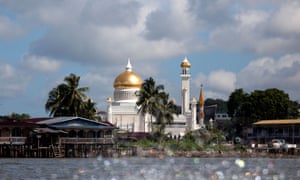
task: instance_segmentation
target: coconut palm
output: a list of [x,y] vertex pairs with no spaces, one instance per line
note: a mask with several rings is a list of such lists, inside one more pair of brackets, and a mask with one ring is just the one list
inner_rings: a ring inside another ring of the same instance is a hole
[[84,93],[88,91],[88,87],[78,87],[79,85],[80,76],[76,76],[75,74],[70,74],[70,75],[64,78],[65,83],[60,84],[56,87],[51,90],[48,95],[48,99],[45,105],[45,108],[47,112],[49,112],[50,116],[78,116],[83,112],[86,110],[85,100],[88,99],[86,95]]
[[150,78],[145,80],[140,91],[137,94],[139,98],[137,102],[137,104],[139,108],[139,113],[143,113],[141,114],[144,115],[146,120],[149,113],[151,120],[151,130],[152,132],[153,128],[152,116],[155,116],[156,120],[155,125],[155,134],[159,135],[160,136],[164,134],[164,130],[166,125],[172,123],[173,119],[173,114],[176,113],[176,105],[172,102],[174,101],[169,101],[169,94],[168,94],[164,91],[164,87],[165,86],[161,85],[156,86],[154,80],[151,76]]
[[154,114],[158,106],[158,103],[159,95],[164,92],[164,87],[165,86],[161,85],[156,86],[154,79],[151,77],[148,79],[147,79],[143,82],[141,90],[138,92],[137,93],[138,98],[139,96],[137,103],[136,103],[139,109],[138,112],[145,116],[145,120],[149,119],[148,118],[148,115],[150,115],[151,122],[150,122],[152,126],[152,117]]
[[176,112],[176,106],[173,102],[168,100],[169,96],[169,94],[165,93],[160,93],[158,101],[159,102],[157,106],[156,107],[156,128],[156,134],[159,136],[163,137],[165,128],[167,124],[171,124],[172,123],[174,119],[174,115]]
[[95,104],[91,99],[88,99],[88,100],[84,102],[84,107],[83,112],[80,112],[80,116],[83,117],[90,119],[94,119],[95,117],[96,111],[97,111],[95,107],[96,106],[96,102]]

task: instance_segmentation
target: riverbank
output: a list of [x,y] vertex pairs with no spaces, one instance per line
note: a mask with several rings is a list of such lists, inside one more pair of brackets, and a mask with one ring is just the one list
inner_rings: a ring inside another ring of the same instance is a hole
[[244,152],[231,150],[229,151],[173,151],[169,149],[160,150],[154,149],[143,149],[142,147],[138,147],[137,150],[136,154],[134,154],[134,156],[143,157],[160,158],[171,157],[189,157],[210,158],[299,158],[300,156],[297,152],[297,154],[293,153],[288,153],[276,152],[278,153],[270,152],[264,152],[246,151]]

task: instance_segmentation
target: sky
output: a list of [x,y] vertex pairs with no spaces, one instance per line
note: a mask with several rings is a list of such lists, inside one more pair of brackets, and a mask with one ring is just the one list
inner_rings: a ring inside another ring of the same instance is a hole
[[80,87],[89,87],[87,94],[96,103],[99,110],[106,110],[106,99],[113,96],[113,83],[118,74],[124,71],[127,64],[127,59],[131,58],[132,70],[144,79],[153,77],[157,84],[163,84],[170,97],[180,104],[181,85],[180,72],[180,64],[186,56],[191,64],[191,97],[199,97],[200,85],[203,84],[204,98],[220,98],[226,100],[235,89],[240,88],[249,93],[255,90],[262,90],[270,88],[278,88],[289,94],[291,100],[300,101],[300,1],[296,0],[185,0],[81,0],[22,0],[0,0],[0,115],[7,115],[13,113],[26,113],[33,117],[44,117],[49,116],[44,107],[50,90],[63,82],[64,77],[72,73],[80,76]]

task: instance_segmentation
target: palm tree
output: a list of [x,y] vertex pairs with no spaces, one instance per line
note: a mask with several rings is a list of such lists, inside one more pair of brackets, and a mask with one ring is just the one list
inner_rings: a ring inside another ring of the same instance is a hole
[[138,112],[145,116],[145,120],[149,119],[148,118],[148,114],[150,114],[151,122],[150,122],[152,127],[152,114],[153,116],[158,105],[158,99],[160,94],[164,92],[164,87],[165,86],[161,85],[156,86],[155,83],[154,79],[151,77],[148,79],[147,79],[143,82],[141,90],[138,93],[137,91],[137,95],[139,98],[136,104],[139,108]]
[[95,115],[97,111],[95,107],[96,106],[96,102],[95,104],[91,99],[88,99],[88,100],[84,102],[84,107],[83,112],[80,112],[80,116],[83,117],[90,119],[95,119]]
[[151,122],[151,132],[153,129],[152,115],[156,117],[155,130],[157,135],[160,136],[164,135],[164,131],[166,124],[169,124],[173,122],[174,117],[173,115],[177,112],[176,110],[177,108],[173,101],[169,101],[169,94],[168,94],[164,91],[164,87],[165,86],[161,85],[156,86],[154,80],[151,76],[150,78],[145,80],[140,91],[137,94],[139,98],[137,102],[138,108],[139,106],[139,110],[138,112],[145,116],[145,119],[147,119],[147,114],[150,114]]
[[50,113],[48,114],[51,116],[60,116],[67,115],[69,114],[69,110],[66,107],[66,101],[64,97],[66,96],[68,89],[67,85],[65,84],[61,84],[51,90],[48,95],[48,99],[45,106],[46,111]]
[[176,106],[173,102],[168,100],[170,95],[164,92],[159,95],[158,104],[157,108],[156,109],[156,127],[157,135],[161,137],[163,137],[165,128],[167,124],[171,124],[172,123],[174,119],[174,115],[176,112]]
[[75,74],[70,74],[70,75],[64,78],[65,83],[60,84],[56,87],[51,90],[48,95],[48,99],[45,105],[46,112],[50,112],[50,116],[78,116],[82,114],[82,112],[85,112],[86,108],[85,99],[88,99],[86,95],[84,93],[88,91],[90,89],[87,87],[78,87],[79,85],[80,76],[76,76]]

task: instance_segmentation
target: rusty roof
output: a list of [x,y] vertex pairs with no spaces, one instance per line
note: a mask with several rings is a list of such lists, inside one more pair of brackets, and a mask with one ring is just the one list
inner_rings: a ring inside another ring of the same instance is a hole
[[300,124],[300,119],[284,119],[280,120],[264,120],[253,123],[253,125],[270,125],[285,124]]

